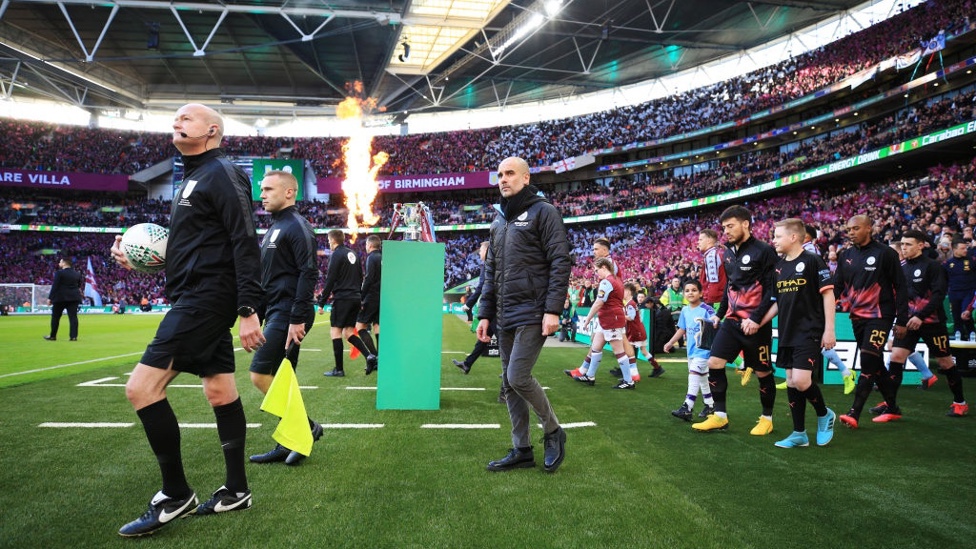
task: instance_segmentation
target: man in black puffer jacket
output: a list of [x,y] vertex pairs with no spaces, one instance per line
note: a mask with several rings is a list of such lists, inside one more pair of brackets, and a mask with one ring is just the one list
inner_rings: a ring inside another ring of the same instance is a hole
[[484,283],[477,334],[480,341],[489,342],[489,324],[494,318],[503,370],[503,387],[511,419],[513,447],[505,457],[488,463],[489,471],[504,471],[535,466],[529,434],[529,405],[535,411],[544,429],[544,470],[554,472],[564,459],[565,434],[541,386],[532,375],[532,370],[547,336],[559,329],[559,318],[567,293],[571,264],[567,234],[560,214],[529,182],[529,168],[524,159],[506,158],[500,165],[498,175],[501,198],[496,218],[490,228],[490,243],[485,263]]

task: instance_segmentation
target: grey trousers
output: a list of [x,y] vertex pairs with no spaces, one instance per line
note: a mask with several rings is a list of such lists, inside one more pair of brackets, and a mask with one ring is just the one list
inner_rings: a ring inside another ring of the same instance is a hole
[[507,330],[496,330],[503,373],[502,389],[505,395],[512,425],[512,441],[515,448],[531,447],[529,432],[530,423],[529,406],[533,409],[543,427],[544,433],[550,433],[559,428],[558,420],[542,387],[532,375],[532,370],[540,353],[546,338],[541,333],[541,325],[530,325]]

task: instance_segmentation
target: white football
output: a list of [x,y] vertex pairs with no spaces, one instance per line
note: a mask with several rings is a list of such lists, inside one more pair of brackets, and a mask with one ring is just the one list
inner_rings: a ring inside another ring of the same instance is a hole
[[131,227],[123,233],[120,247],[134,269],[141,272],[154,273],[162,270],[165,266],[165,256],[169,232],[167,228],[151,223],[141,223]]

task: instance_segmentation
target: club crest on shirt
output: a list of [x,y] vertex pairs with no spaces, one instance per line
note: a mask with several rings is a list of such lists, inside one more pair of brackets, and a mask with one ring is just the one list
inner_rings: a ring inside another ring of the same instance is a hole
[[751,259],[751,257],[747,254],[742,257],[741,262],[743,265],[747,265],[750,263]]
[[873,256],[869,256],[865,261],[867,265],[873,265],[876,263],[877,259]]
[[920,277],[922,273],[921,269],[916,269],[913,274],[914,277]]
[[514,225],[518,227],[525,227],[529,224],[527,220],[528,218],[528,212],[526,211],[517,217]]
[[797,273],[802,273],[805,269],[805,264],[801,262],[796,265],[796,269],[795,267]]
[[354,252],[350,251],[347,254],[347,258],[351,264],[356,264],[357,258],[357,257]]

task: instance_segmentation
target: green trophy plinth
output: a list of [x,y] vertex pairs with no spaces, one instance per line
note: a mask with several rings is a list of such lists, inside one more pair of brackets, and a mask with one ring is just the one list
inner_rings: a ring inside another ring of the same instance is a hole
[[380,307],[381,344],[377,385],[377,409],[420,410],[439,410],[443,312],[442,314],[445,244],[411,241],[385,241],[383,244]]

